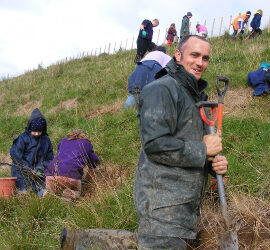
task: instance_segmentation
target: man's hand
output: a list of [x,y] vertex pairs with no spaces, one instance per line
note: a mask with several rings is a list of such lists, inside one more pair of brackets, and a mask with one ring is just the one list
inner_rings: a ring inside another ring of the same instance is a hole
[[219,156],[215,157],[212,161],[212,166],[213,170],[217,173],[215,174],[224,175],[227,171],[228,167],[228,163],[225,156]]
[[222,147],[221,138],[218,134],[208,134],[210,135],[206,135],[203,137],[203,141],[206,145],[206,155],[209,156],[215,156],[222,151]]

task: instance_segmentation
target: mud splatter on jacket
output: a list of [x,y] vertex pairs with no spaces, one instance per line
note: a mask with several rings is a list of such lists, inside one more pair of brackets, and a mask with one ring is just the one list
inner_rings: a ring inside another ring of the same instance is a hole
[[202,80],[197,81],[193,75],[184,70],[183,66],[176,63],[173,58],[167,65],[165,69],[161,70],[158,74],[166,71],[166,75],[146,86],[141,93],[139,101],[138,114],[140,122],[141,152],[139,161],[136,172],[134,190],[134,199],[139,221],[139,233],[144,233],[149,235],[179,237],[192,239],[196,237],[196,231],[200,213],[200,207],[208,173],[210,168],[207,163],[206,154],[206,145],[202,142],[203,136],[207,133],[207,129],[203,123],[198,108],[194,105],[201,100],[207,100],[207,96],[203,91],[208,85],[206,81]]

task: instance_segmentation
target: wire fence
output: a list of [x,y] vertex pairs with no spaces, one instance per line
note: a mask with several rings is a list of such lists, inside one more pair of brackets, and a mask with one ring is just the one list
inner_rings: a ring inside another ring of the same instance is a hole
[[[112,54],[119,52],[117,51],[122,51],[131,50],[136,48],[136,41],[137,37],[133,36],[133,37],[122,40],[119,42],[113,42],[115,43],[110,42],[107,44],[91,50],[91,51],[82,53],[82,56],[97,56],[103,53]],[[220,17],[220,19],[214,18],[210,24],[211,29],[208,29],[208,38],[223,36],[226,32],[230,33],[233,29],[231,24],[233,20],[231,15],[229,18]],[[168,29],[162,31],[159,29],[154,31],[153,39],[152,41],[158,45],[166,44],[166,38]],[[190,28],[191,34],[197,34],[196,27],[196,23],[190,22]],[[267,27],[267,32],[270,32],[270,16],[268,22]],[[203,20],[205,21],[200,23],[209,27],[209,24],[207,24],[207,20]],[[246,27],[246,30],[249,30],[249,27],[250,19]]]

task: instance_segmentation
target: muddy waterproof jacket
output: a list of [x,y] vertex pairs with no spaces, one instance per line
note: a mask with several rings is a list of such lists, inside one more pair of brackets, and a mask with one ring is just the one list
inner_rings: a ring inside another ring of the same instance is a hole
[[167,74],[146,86],[140,94],[138,110],[138,114],[140,122],[141,152],[136,172],[134,190],[134,200],[139,221],[139,233],[151,235],[162,236],[179,237],[193,239],[196,237],[196,231],[200,213],[200,207],[208,174],[210,167],[206,158],[206,145],[202,141],[203,137],[207,132],[207,128],[204,124],[200,116],[199,109],[194,105],[201,100],[207,100],[207,96],[203,91],[208,85],[206,81],[202,80],[197,81],[194,76],[186,71],[183,66],[176,63],[173,58],[167,65],[166,68],[157,73],[160,74],[166,70]]

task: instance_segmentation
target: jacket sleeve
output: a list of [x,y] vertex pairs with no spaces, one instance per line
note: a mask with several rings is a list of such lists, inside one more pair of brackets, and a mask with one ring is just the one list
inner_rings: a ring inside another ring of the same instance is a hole
[[45,156],[43,161],[42,164],[37,166],[36,169],[37,170],[42,170],[44,172],[45,170],[53,159],[54,157],[53,152],[53,148],[50,140],[48,137],[48,148],[46,156]]
[[139,107],[140,131],[142,146],[149,159],[155,162],[169,166],[188,167],[204,167],[206,158],[206,146],[202,141],[182,140],[174,136],[174,131],[176,130],[178,115],[177,104],[172,95],[173,92],[164,86],[159,86],[156,88],[148,88],[141,94]]
[[18,136],[13,142],[13,144],[10,150],[10,155],[12,160],[14,164],[21,166],[28,167],[30,167],[28,162],[24,160],[23,161],[23,156],[25,148],[25,142],[22,137],[23,136]]
[[96,164],[99,162],[99,158],[98,157],[94,152],[92,144],[89,141],[87,149],[87,158],[89,165],[90,168],[96,168]]

